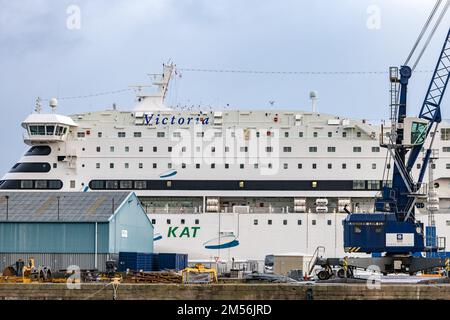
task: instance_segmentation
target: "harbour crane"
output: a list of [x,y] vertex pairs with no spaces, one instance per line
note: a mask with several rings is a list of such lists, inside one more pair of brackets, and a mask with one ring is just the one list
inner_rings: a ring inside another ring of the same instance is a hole
[[[416,219],[417,208],[424,204],[417,200],[426,197],[427,185],[422,181],[429,166],[430,160],[434,158],[432,146],[437,134],[439,124],[442,120],[441,106],[450,76],[450,28],[447,33],[434,71],[418,116],[414,117],[407,116],[407,106],[408,84],[414,70],[450,5],[450,1],[447,0],[413,67],[408,65],[413,54],[443,0],[438,0],[424,26],[405,63],[400,67],[390,67],[389,72],[391,101],[390,120],[390,127],[382,129],[380,135],[380,146],[386,148],[389,156],[394,162],[392,180],[383,180],[380,197],[375,200],[375,213],[351,213],[346,207],[347,217],[343,220],[344,240],[344,251],[350,253],[360,253],[371,254],[371,256],[364,256],[340,258],[324,258],[317,256],[314,264],[323,267],[318,276],[321,281],[332,276],[333,266],[345,267],[338,272],[338,276],[353,276],[353,269],[376,269],[384,274],[398,272],[414,274],[420,271],[429,270],[439,267],[446,267],[450,272],[450,259],[436,255],[421,255],[425,252],[436,252],[439,248],[437,241],[425,242],[424,224]],[[420,171],[416,180],[412,176],[412,168],[420,162]],[[432,237],[436,238],[435,226],[426,227]],[[423,151],[421,162],[417,160]]]

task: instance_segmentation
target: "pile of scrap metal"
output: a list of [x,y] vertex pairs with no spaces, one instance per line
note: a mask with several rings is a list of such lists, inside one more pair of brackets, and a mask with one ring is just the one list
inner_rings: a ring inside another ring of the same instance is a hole
[[243,280],[247,282],[261,282],[280,283],[293,283],[300,282],[287,276],[269,273],[265,273],[251,272],[253,273],[245,274],[243,276]]
[[218,283],[217,272],[215,269],[204,268],[206,267],[202,264],[196,264],[194,268],[185,268],[182,272],[182,282],[185,284],[201,284]]
[[29,283],[33,281],[48,282],[52,281],[52,272],[50,268],[46,266],[36,266],[34,258],[29,258],[27,265],[22,259],[16,261],[15,265],[9,266],[4,269],[0,281],[5,282],[18,282]]
[[125,282],[138,283],[142,282],[147,283],[182,283],[182,276],[174,272],[138,272],[125,276],[124,280]]

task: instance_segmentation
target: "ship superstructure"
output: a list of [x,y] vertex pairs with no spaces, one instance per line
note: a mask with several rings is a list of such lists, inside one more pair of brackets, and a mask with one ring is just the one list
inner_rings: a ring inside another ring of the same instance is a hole
[[[324,245],[331,254],[343,256],[342,223],[348,209],[354,212],[373,212],[374,199],[384,185],[390,183],[386,178],[394,163],[380,146],[381,124],[323,113],[281,109],[201,111],[173,109],[163,105],[173,67],[165,65],[163,74],[154,81],[159,91],[151,94],[145,93],[145,86],[136,87],[137,104],[133,111],[123,111],[116,107],[107,110],[64,116],[55,113],[33,113],[21,123],[25,130],[23,141],[31,147],[26,153],[0,181],[0,189],[26,191],[33,190],[88,191],[134,190],[152,220],[157,234],[155,250],[190,253],[190,259],[207,260],[216,257],[223,260],[236,259],[263,259],[264,255],[276,252],[299,252],[312,253],[318,245]],[[450,124],[443,122],[434,143],[433,186],[440,203],[440,211],[435,215],[436,225],[441,235],[449,234],[450,216]],[[417,175],[421,167],[414,167],[411,174]]]

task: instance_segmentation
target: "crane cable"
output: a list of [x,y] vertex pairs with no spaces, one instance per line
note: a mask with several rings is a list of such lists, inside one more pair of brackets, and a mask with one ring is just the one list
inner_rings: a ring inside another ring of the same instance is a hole
[[427,20],[422,28],[422,29],[419,35],[404,64],[404,65],[408,65],[409,61],[414,53],[423,36],[428,28],[436,12],[442,1],[443,0],[437,0]]
[[450,5],[450,1],[448,0],[447,0],[443,8],[430,33],[423,47],[412,68],[412,70],[414,70],[418,64],[422,56],[429,44],[437,29],[445,15],[447,10]]

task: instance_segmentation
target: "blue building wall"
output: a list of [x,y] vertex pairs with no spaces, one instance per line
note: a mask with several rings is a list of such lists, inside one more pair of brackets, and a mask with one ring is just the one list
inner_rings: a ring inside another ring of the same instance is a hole
[[[62,223],[16,222],[2,222],[0,225],[0,252],[7,253],[95,253],[95,234],[96,232],[95,223]],[[107,223],[97,223],[97,229],[98,253],[108,253],[109,227]]]
[[109,230],[109,253],[130,252],[153,253],[153,242],[154,230],[150,220],[144,211],[139,201],[133,192],[122,204],[118,209],[115,216],[110,219]]

